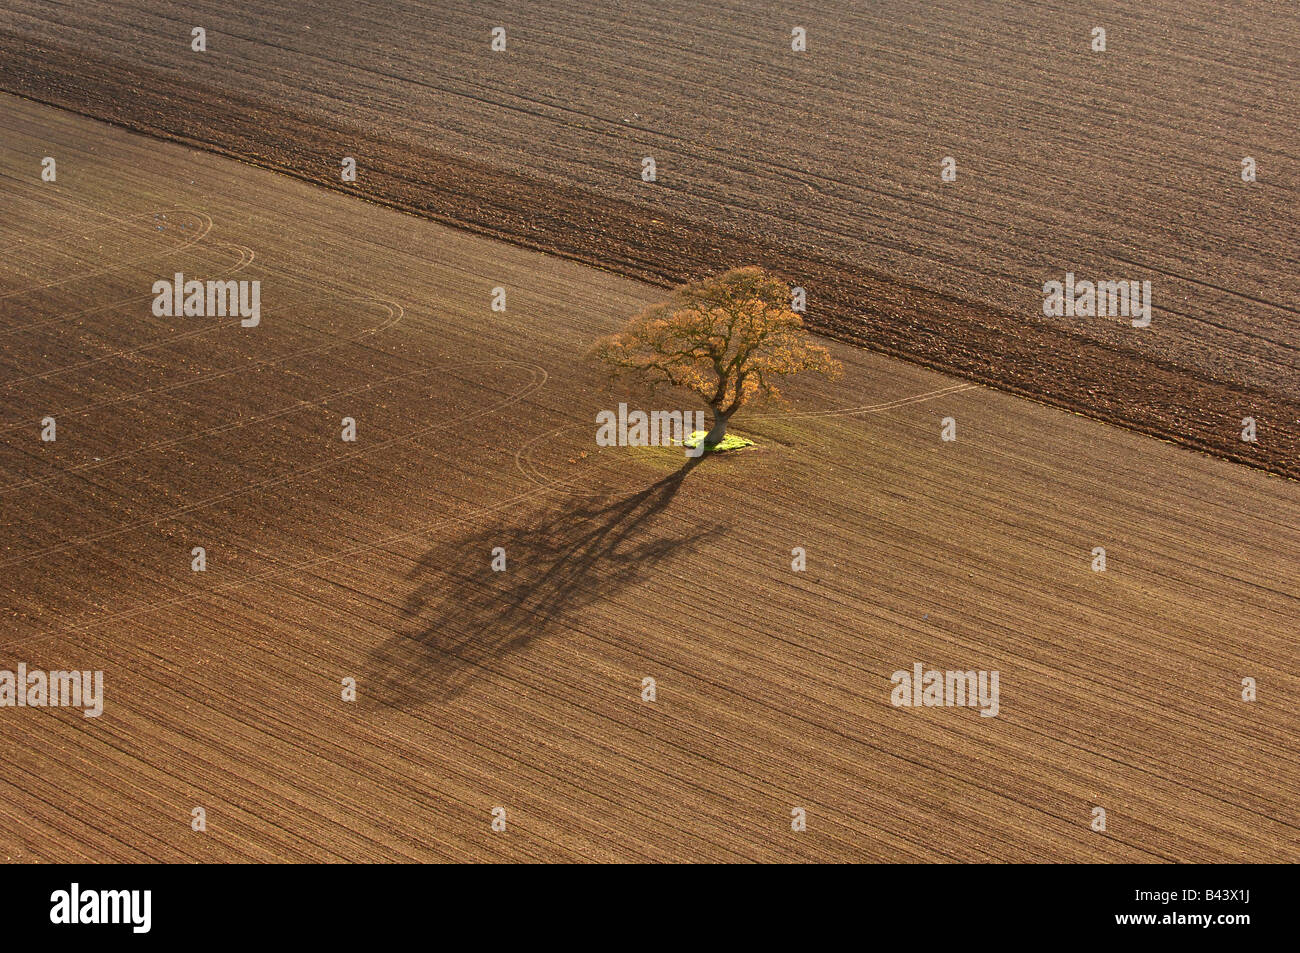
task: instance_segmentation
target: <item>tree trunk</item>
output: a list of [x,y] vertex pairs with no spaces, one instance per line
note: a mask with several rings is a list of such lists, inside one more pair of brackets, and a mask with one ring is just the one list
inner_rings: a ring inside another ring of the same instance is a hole
[[729,416],[714,408],[713,413],[714,422],[711,429],[705,437],[704,442],[706,446],[714,446],[722,442],[726,435]]

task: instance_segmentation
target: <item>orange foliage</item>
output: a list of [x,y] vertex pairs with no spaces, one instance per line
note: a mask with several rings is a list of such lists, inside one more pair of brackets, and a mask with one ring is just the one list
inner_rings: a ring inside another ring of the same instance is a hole
[[779,382],[792,375],[809,370],[834,379],[842,369],[825,348],[813,343],[799,315],[790,309],[791,289],[785,282],[752,265],[675,288],[669,300],[648,308],[629,322],[624,331],[598,340],[591,353],[618,374],[625,373],[653,386],[667,385],[684,388],[697,394],[717,413],[728,419],[737,409],[758,398],[780,399]]

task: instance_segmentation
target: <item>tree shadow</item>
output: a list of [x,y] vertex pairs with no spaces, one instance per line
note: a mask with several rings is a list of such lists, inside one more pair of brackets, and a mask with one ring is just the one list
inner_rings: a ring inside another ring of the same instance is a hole
[[[521,649],[540,636],[573,625],[579,612],[589,605],[611,598],[672,553],[690,551],[721,530],[721,525],[673,532],[669,523],[654,526],[700,458],[691,458],[679,469],[645,489],[624,497],[560,498],[535,513],[460,535],[427,552],[407,577],[414,586],[401,609],[406,625],[373,652],[368,664],[372,689],[361,696],[385,708],[408,708],[455,697],[495,661]],[[495,547],[505,549],[505,571],[491,569]]]

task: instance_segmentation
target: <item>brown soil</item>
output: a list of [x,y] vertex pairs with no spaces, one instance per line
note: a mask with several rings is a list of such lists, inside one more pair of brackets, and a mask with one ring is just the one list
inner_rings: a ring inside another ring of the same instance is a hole
[[[1259,18],[1240,10],[1223,23],[1214,4],[1179,4],[1176,18],[1149,3],[1140,13],[1110,11],[1111,52],[1088,54],[1089,23],[995,3],[980,13],[906,2],[890,13],[825,12],[806,61],[782,52],[785,14],[726,7],[616,19],[601,4],[511,15],[512,53],[486,53],[491,19],[471,8],[395,5],[387,15],[314,19],[292,5],[269,4],[256,24],[216,6],[201,11],[212,37],[209,54],[191,54],[177,21],[141,9],[87,4],[50,18],[22,8],[0,37],[0,88],[154,135],[193,144],[433,219],[663,285],[749,261],[765,264],[809,289],[812,326],[830,336],[1281,474],[1300,476],[1300,353],[1297,349],[1296,162],[1286,146],[1300,116],[1285,89],[1300,23],[1269,5]],[[1068,270],[1096,278],[1151,278],[1156,298],[1153,329],[1132,329],[1124,319],[1046,319],[1040,314],[1041,283]],[[1267,172],[1249,189],[1238,178],[1240,154],[1249,149]],[[658,156],[662,182],[648,186],[635,175],[644,153]],[[938,158],[959,154],[959,187],[938,182]],[[338,159],[356,155],[362,172],[356,187],[338,182]],[[1259,421],[1258,444],[1239,439],[1247,415]],[[743,68],[724,55],[732,45],[744,50]],[[1244,102],[1217,82],[1254,91]],[[1250,24],[1267,21],[1268,35],[1252,35]],[[752,25],[771,21],[770,38]]]
[[[1298,851],[1296,592],[1300,592],[1300,485],[834,342],[845,380],[796,386],[786,413],[736,419],[759,447],[684,470],[677,450],[597,450],[592,414],[620,398],[574,356],[660,292],[640,282],[443,227],[251,167],[0,95],[0,556],[0,668],[104,669],[105,714],[94,720],[66,710],[0,708],[0,856],[10,860],[742,860],[1295,861]],[[262,280],[263,325],[152,316],[150,286],[175,272]],[[889,704],[890,674],[918,662],[937,668],[999,670],[1001,713],[984,719],[972,708],[899,709]],[[58,183],[39,181],[39,156],[58,155]],[[58,419],[56,442],[38,440],[43,415]],[[508,312],[488,308],[495,285],[508,288]],[[193,546],[207,547],[208,571],[190,571]],[[344,415],[358,421],[357,443],[339,439]],[[507,549],[508,571],[490,571],[493,547]],[[942,418],[957,420],[958,441],[939,440]],[[344,677],[357,678],[359,700],[340,700]],[[807,549],[807,572],[791,571],[792,548]],[[190,830],[193,807],[206,808],[207,832]],[[1106,833],[1089,829],[1095,806],[1107,809]],[[507,831],[491,832],[492,808],[506,808]],[[1258,701],[1240,700],[1245,677],[1259,681]],[[808,830],[789,829],[794,807],[807,809]],[[1107,572],[1091,571],[1095,546],[1107,548]],[[657,701],[641,701],[644,678],[657,680]]]

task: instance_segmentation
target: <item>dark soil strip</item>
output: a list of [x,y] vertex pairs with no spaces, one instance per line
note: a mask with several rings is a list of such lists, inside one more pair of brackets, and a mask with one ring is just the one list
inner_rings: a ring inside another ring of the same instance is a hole
[[[654,213],[632,202],[515,174],[412,143],[381,138],[329,118],[298,113],[292,103],[268,103],[188,83],[132,62],[31,40],[0,29],[0,89],[161,138],[207,149],[447,224],[664,285],[741,264],[759,263],[809,289],[809,325],[823,334],[1279,474],[1300,479],[1300,399],[1213,379],[1203,373],[1091,340],[1028,317],[961,300],[876,273],[848,261],[812,255],[779,242],[736,233],[715,223]],[[344,155],[357,156],[362,172],[358,186],[338,181],[338,160]],[[1258,419],[1258,443],[1241,442],[1241,420],[1248,415]]]

